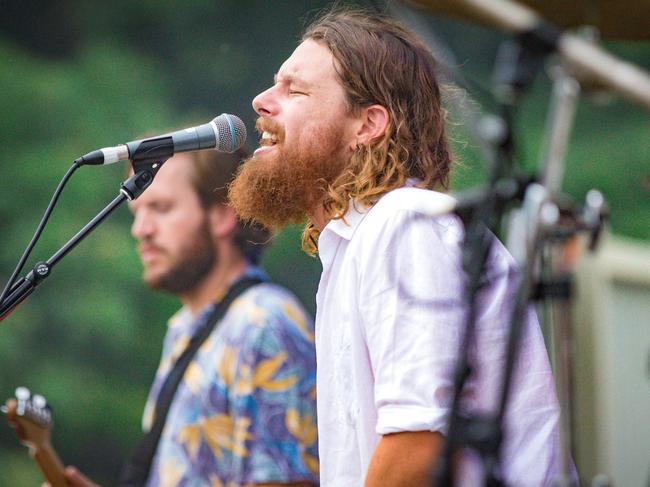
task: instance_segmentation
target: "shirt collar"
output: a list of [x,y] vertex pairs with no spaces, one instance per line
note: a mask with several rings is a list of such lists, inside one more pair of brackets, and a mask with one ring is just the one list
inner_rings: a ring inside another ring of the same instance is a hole
[[[330,231],[342,238],[350,241],[356,230],[371,209],[372,208],[350,199],[349,207],[344,217],[333,219],[326,225],[321,234]],[[419,180],[415,178],[408,178],[403,187],[413,187],[417,185]]]
[[367,215],[370,208],[357,202],[350,200],[348,211],[346,213],[343,217],[331,220],[324,228],[323,233],[327,231],[333,232],[343,239],[350,240],[361,222],[365,217]]

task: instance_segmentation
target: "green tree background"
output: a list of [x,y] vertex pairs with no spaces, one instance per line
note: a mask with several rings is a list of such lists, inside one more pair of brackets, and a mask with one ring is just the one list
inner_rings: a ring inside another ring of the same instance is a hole
[[[0,22],[0,143],[2,186],[0,193],[0,280],[3,286],[37,224],[58,181],[74,158],[91,150],[133,139],[146,132],[156,132],[202,123],[223,112],[239,114],[251,130],[255,116],[250,104],[253,96],[271,84],[273,74],[295,46],[303,24],[329,2],[289,0],[279,1],[191,0],[166,4],[150,1],[79,2],[5,1]],[[148,291],[140,282],[141,270],[129,231],[130,215],[122,207],[55,268],[52,275],[25,304],[0,325],[0,396],[11,397],[16,386],[23,385],[46,396],[55,409],[54,444],[64,462],[76,464],[98,481],[110,485],[139,433],[140,415],[157,362],[166,320],[179,305],[173,298]],[[611,206],[613,232],[635,238],[650,239],[650,120],[646,111],[616,98],[606,105],[585,98],[581,103],[569,153],[565,190],[579,201],[593,187],[603,190]],[[29,264],[48,258],[115,196],[126,172],[123,165],[80,168],[67,187]],[[300,253],[298,227],[279,233],[262,263],[273,278],[294,290],[312,312],[320,264]],[[440,36],[451,45],[465,74],[488,84],[497,46],[504,36],[490,30],[439,19],[426,18]],[[549,81],[541,75],[516,114],[517,155],[522,167],[533,171],[542,142]],[[0,427],[0,486],[40,485],[40,475],[8,427]],[[475,185],[486,176],[474,142],[469,139],[460,114],[452,113],[452,133],[461,162],[454,172],[454,189]],[[611,43],[608,48],[650,70],[649,45]],[[248,145],[255,146],[256,136],[251,133]]]

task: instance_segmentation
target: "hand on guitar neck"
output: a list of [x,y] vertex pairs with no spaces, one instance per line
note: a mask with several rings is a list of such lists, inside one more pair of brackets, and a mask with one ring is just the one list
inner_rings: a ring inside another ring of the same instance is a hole
[[1,409],[6,414],[8,423],[15,431],[20,441],[29,448],[30,456],[35,459],[41,471],[48,482],[44,484],[50,487],[100,487],[73,467],[64,468],[63,464],[56,453],[51,444],[52,412],[44,397],[36,394],[32,395],[28,389],[24,387],[16,388],[15,399],[9,399]]

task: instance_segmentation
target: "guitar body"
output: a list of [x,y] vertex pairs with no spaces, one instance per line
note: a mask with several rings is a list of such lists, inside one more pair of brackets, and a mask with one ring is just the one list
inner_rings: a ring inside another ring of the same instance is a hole
[[51,445],[51,439],[52,415],[51,410],[42,396],[36,395],[32,396],[26,388],[22,387],[16,390],[16,399],[7,400],[2,410],[7,416],[8,423],[15,431],[20,441],[29,448],[29,453],[36,461],[46,480],[54,487],[69,487],[64,475],[64,466]]

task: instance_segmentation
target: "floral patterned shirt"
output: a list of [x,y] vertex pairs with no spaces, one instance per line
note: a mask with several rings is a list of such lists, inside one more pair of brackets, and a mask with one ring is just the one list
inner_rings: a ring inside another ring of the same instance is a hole
[[[315,357],[313,324],[294,296],[280,286],[266,282],[248,289],[235,300],[210,337],[204,342],[185,372],[174,397],[146,485],[150,487],[176,486],[181,487],[207,486],[237,487],[252,483],[285,483],[303,481],[318,483],[318,463],[315,395]],[[143,424],[145,432],[151,427],[156,399],[166,376],[196,330],[205,323],[215,305],[207,307],[194,317],[183,307],[170,321],[163,347],[162,358],[144,411]],[[251,266],[244,275],[262,275],[261,270]]]

